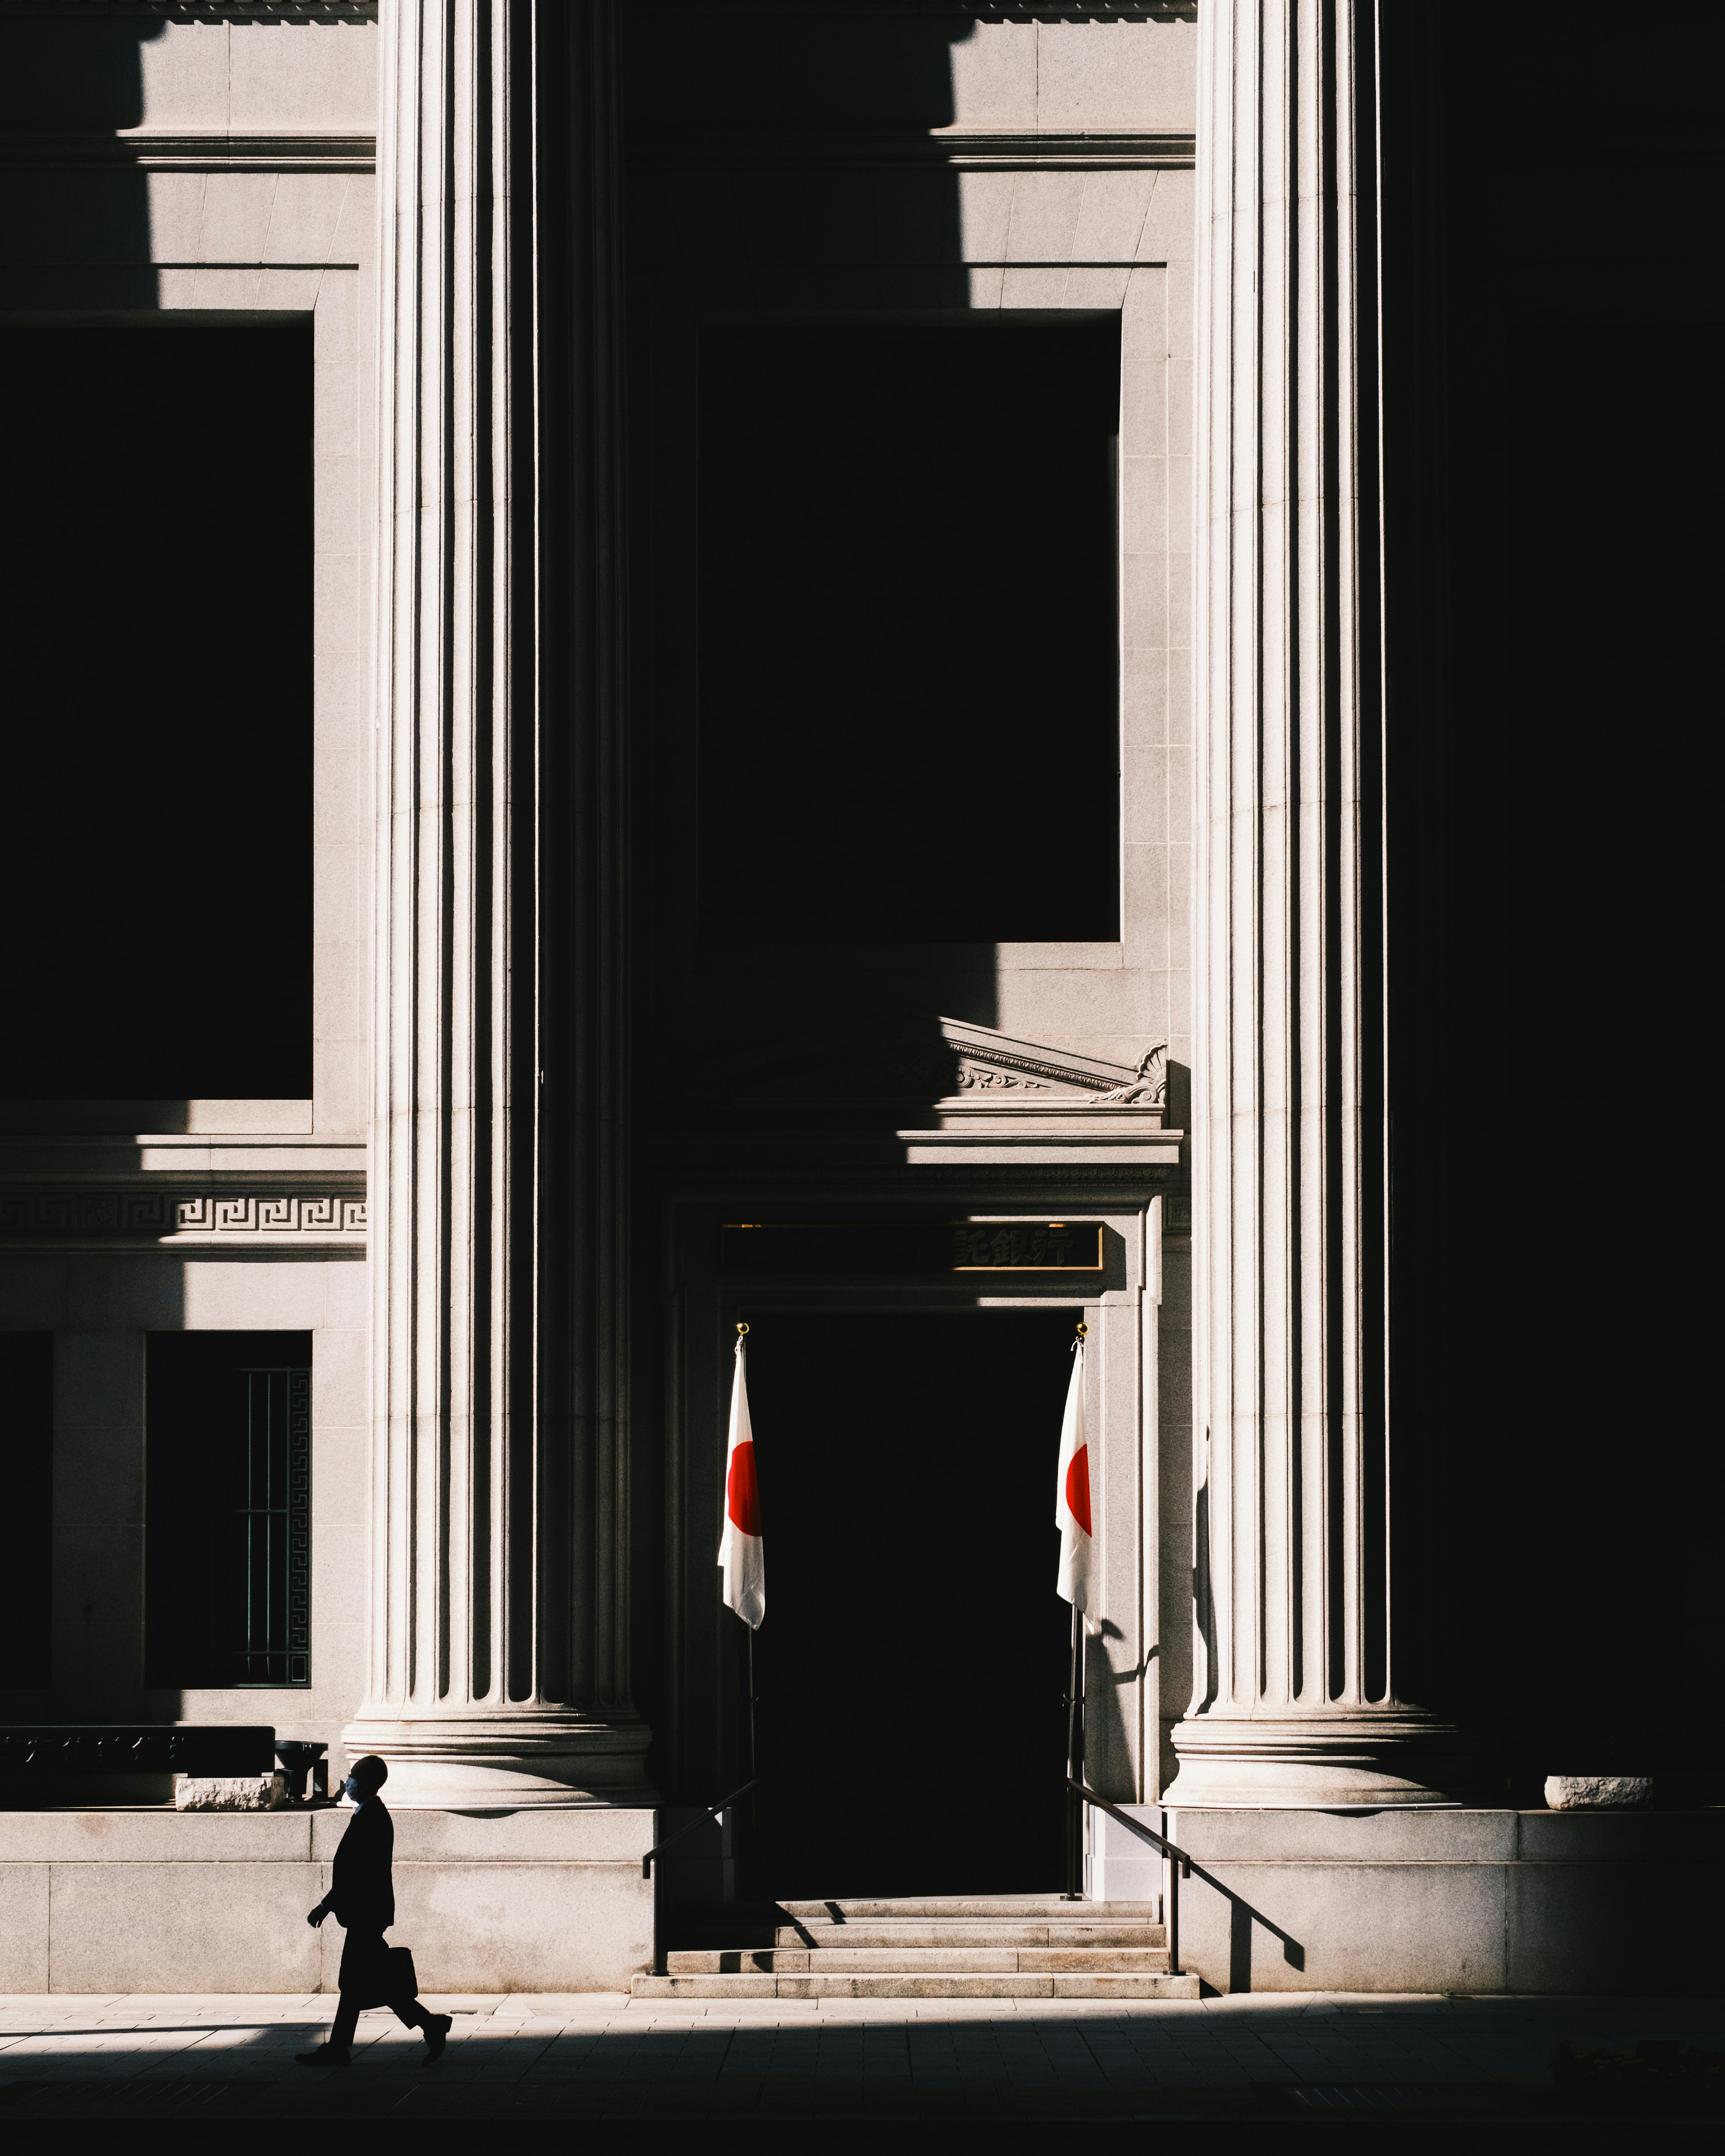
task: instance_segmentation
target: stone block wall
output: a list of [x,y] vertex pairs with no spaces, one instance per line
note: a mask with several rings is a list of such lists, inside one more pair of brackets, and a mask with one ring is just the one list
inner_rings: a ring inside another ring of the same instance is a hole
[[1495,1994],[1692,1994],[1717,1989],[1712,1948],[1725,1891],[1725,1813],[1553,1813],[1430,1808],[1361,1815],[1264,1810],[1169,1812],[1168,1837],[1199,1861],[1179,1902],[1183,1964],[1219,1992],[1340,1990]]
[[[179,1814],[154,1810],[0,1813],[0,1992],[334,1992],[344,1936],[332,1918],[314,1932],[305,1916],[330,1889],[331,1858],[350,1815],[336,1809],[307,1812]],[[651,1967],[654,1887],[641,1876],[641,1857],[655,1840],[655,1812],[591,1807],[484,1815],[402,1810],[394,1814],[397,1918],[391,1942],[410,1947],[427,1992],[626,1990],[630,1975]]]

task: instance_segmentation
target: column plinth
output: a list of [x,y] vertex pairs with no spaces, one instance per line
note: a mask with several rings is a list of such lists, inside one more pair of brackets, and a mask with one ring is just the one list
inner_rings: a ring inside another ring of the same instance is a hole
[[612,14],[604,0],[531,9],[510,0],[384,0],[380,132],[379,545],[372,1225],[373,1296],[368,1691],[343,1743],[388,1761],[393,1804],[500,1806],[646,1801],[647,1728],[630,1703],[627,1630],[626,1330],[624,762],[616,695],[619,531]]
[[1174,1732],[1181,1771],[1163,1800],[1171,1806],[1271,1808],[1383,1807],[1439,1801],[1466,1774],[1466,1753],[1456,1730],[1415,1709],[1367,1705],[1261,1716],[1210,1712],[1188,1717]]
[[1466,1769],[1461,1733],[1397,1696],[1393,1618],[1389,1243],[1386,732],[1376,19],[1370,0],[1206,0],[1199,18],[1196,695],[1198,759],[1194,1142],[1195,1695],[1173,1736],[1179,1770],[1163,1800],[1172,1806],[1398,1804],[1452,1796]]

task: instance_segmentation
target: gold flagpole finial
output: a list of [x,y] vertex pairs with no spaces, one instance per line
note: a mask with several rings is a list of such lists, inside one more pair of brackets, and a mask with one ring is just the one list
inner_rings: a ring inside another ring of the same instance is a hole
[[1078,1338],[1081,1341],[1087,1337],[1089,1329],[1085,1321],[1080,1319],[1076,1325],[1076,1332]]
[[736,1331],[740,1339],[748,1335],[751,1328],[747,1322],[738,1321],[736,1326]]

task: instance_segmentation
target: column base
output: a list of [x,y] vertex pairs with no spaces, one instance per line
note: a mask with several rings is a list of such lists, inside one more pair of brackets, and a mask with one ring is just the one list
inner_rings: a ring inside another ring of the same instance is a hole
[[386,1799],[391,1809],[511,1809],[578,1804],[637,1807],[657,1801],[644,1773],[650,1729],[637,1717],[614,1721],[542,1711],[521,1713],[469,1712],[391,1717],[365,1712],[343,1731],[343,1745],[350,1758],[374,1753],[389,1764]]
[[1409,1708],[1337,1710],[1270,1717],[1210,1714],[1187,1717],[1172,1732],[1180,1769],[1160,1800],[1166,1808],[1375,1808],[1458,1802],[1470,1779],[1470,1745],[1460,1729]]

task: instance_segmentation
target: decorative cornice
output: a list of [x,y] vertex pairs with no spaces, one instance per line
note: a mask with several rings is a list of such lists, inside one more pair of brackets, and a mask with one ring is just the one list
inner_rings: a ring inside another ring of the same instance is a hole
[[1024,126],[859,131],[820,129],[773,130],[722,128],[644,131],[632,140],[629,155],[639,164],[662,167],[721,166],[732,167],[921,166],[947,169],[1191,169],[1195,163],[1195,136],[1191,131],[1141,130],[1125,126],[1063,130]]
[[0,1190],[177,1190],[230,1194],[340,1189],[350,1194],[365,1189],[367,1140],[358,1134],[209,1132],[135,1135],[26,1132],[0,1134]]
[[896,1132],[906,1165],[963,1168],[1102,1168],[1175,1172],[1180,1168],[1183,1132],[1163,1127],[1160,1111],[1069,1108],[1067,1112],[1030,1104],[1001,1109],[987,1117],[977,1117],[963,1125],[957,1116],[943,1114],[940,1128],[903,1128]]
[[362,1178],[349,1178],[354,1188],[307,1191],[43,1188],[0,1190],[0,1247],[18,1248],[64,1243],[179,1247],[237,1242],[334,1245],[363,1250],[367,1224],[367,1203]]
[[184,131],[141,130],[121,133],[13,134],[0,137],[0,166],[13,167],[114,167],[137,171],[305,171],[365,173],[375,170],[376,136],[352,133]]
[[919,12],[955,12],[987,21],[1141,21],[1196,23],[1198,0],[1114,0],[1114,4],[1086,5],[1081,0],[917,0]]
[[855,14],[915,13],[921,14],[957,14],[983,21],[1050,22],[1195,22],[1198,0],[1108,0],[1108,4],[1085,4],[1085,0],[701,0],[706,10],[791,15],[813,9]]
[[379,0],[0,0],[0,15],[86,18],[126,18],[189,21],[236,20],[275,23],[329,21],[376,21]]

